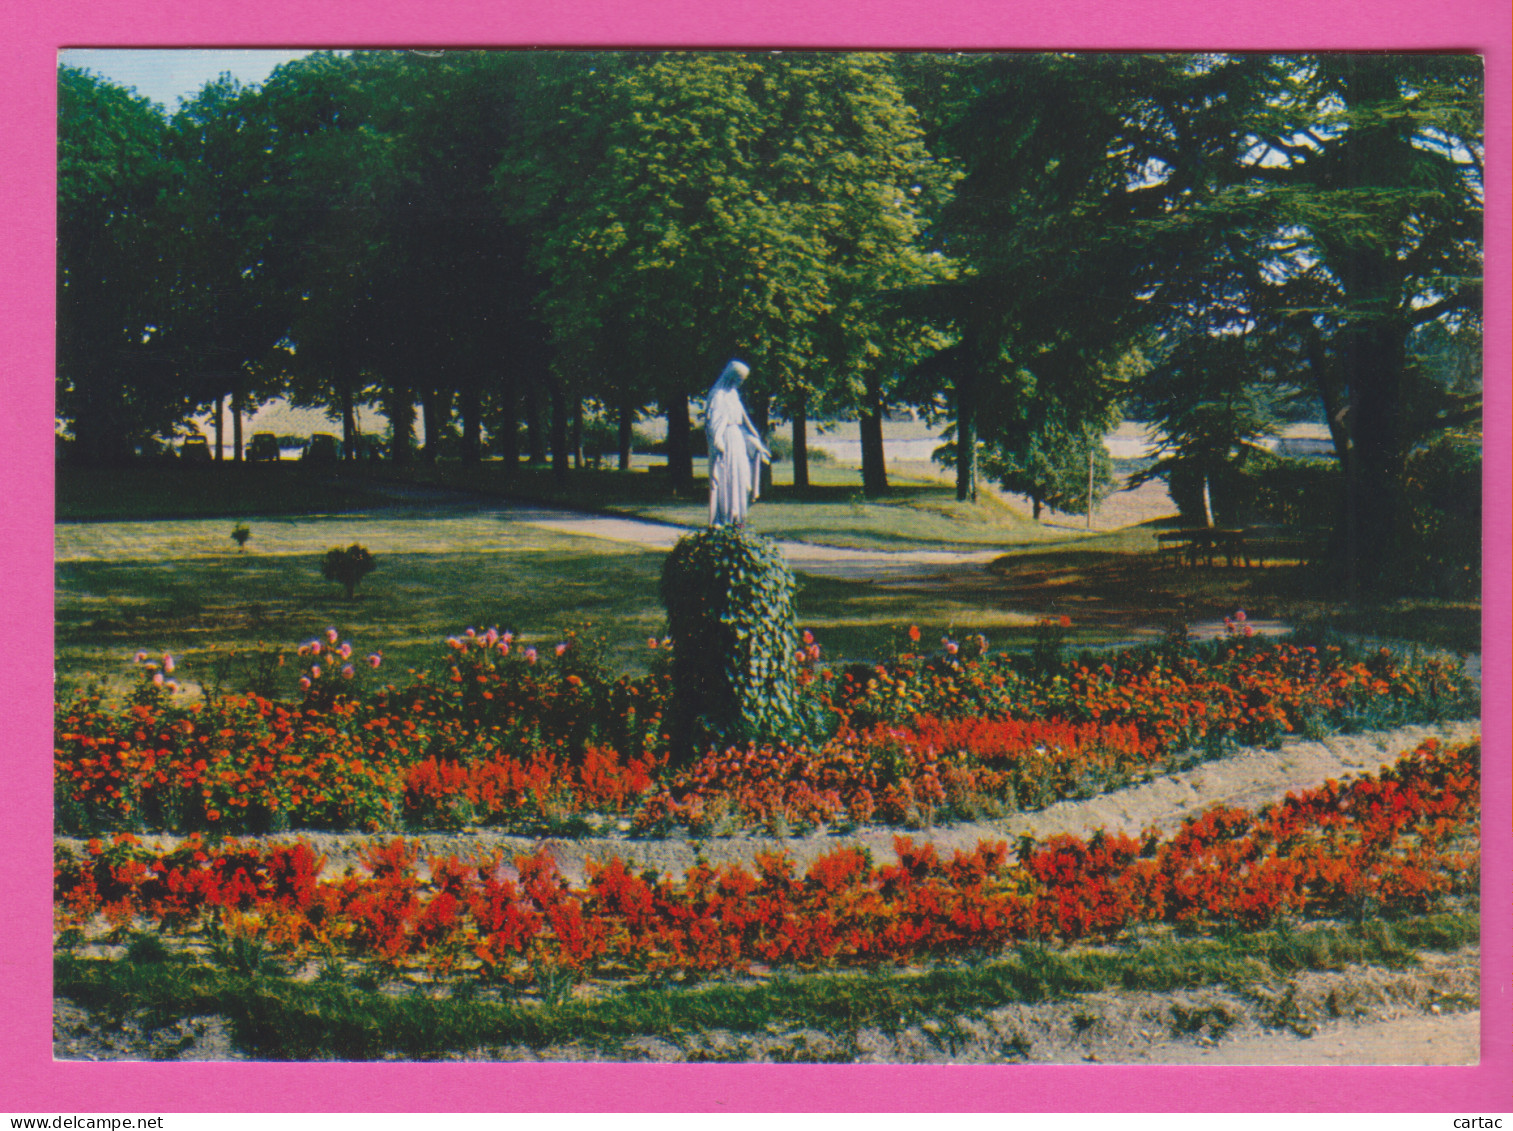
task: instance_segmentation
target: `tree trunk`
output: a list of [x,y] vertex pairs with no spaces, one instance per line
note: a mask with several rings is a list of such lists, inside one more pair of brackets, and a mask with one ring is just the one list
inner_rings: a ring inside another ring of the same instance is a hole
[[476,380],[470,379],[460,391],[460,408],[463,420],[461,459],[464,466],[476,466],[481,460],[482,450],[481,396]]
[[[764,443],[769,443],[771,396],[764,393],[751,396],[748,413]],[[772,468],[770,463],[762,463],[759,472],[759,493],[763,495],[770,494],[772,483]]]
[[792,425],[793,481],[796,489],[806,489],[810,486],[807,430],[807,410],[808,396],[806,391],[800,391],[794,399],[792,413]]
[[620,471],[629,471],[631,467],[633,442],[633,426],[634,408],[628,403],[622,403],[619,408],[618,431],[618,467]]
[[499,430],[495,440],[501,459],[503,473],[508,476],[518,469],[520,451],[519,446],[519,398],[513,377],[506,372],[498,381],[499,421]]
[[1402,518],[1399,501],[1404,456],[1400,412],[1404,361],[1401,335],[1366,327],[1351,344],[1350,357],[1351,406],[1348,417],[1352,438],[1346,473],[1346,512],[1345,549],[1349,587],[1375,589],[1388,580],[1399,551]]
[[224,462],[224,394],[217,394],[216,401],[214,424],[215,440],[215,462]]
[[1041,517],[1043,502],[1042,497],[1038,494],[1031,493],[1032,511],[1032,517],[1034,521],[1038,522]]
[[955,381],[957,412],[956,495],[958,502],[977,502],[977,428],[975,412],[975,391],[970,373],[958,372]]
[[574,470],[582,470],[584,463],[583,434],[584,430],[584,412],[583,401],[581,397],[573,398],[571,417],[571,428],[570,445],[572,452]]
[[391,385],[385,392],[385,412],[390,422],[391,434],[390,458],[397,466],[410,464],[415,412],[415,406],[412,394],[406,389]]
[[863,488],[865,497],[873,498],[885,495],[888,490],[883,439],[883,421],[884,407],[876,377],[869,375],[863,409],[859,422]]
[[424,462],[434,465],[439,454],[443,432],[451,417],[451,391],[432,387],[423,392],[424,424]]
[[662,403],[667,419],[667,447],[669,480],[675,488],[691,487],[693,478],[692,467],[691,431],[687,392],[680,392],[664,397]]
[[566,396],[560,382],[553,379],[550,386],[551,438],[552,464],[555,481],[560,485],[566,485],[569,477],[569,454],[567,440],[568,429]]
[[239,463],[243,461],[243,423],[242,418],[243,398],[240,380],[233,387],[232,393],[233,451],[233,461]]
[[547,446],[545,430],[542,426],[542,409],[539,379],[527,380],[524,399],[527,433],[527,456],[529,464],[538,465],[546,463],[547,453]]
[[343,459],[349,462],[356,461],[357,433],[353,389],[356,378],[345,374],[340,393],[343,433]]

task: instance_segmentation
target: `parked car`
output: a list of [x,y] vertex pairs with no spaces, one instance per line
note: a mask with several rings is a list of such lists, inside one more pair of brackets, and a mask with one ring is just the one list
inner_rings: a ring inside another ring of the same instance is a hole
[[212,458],[208,442],[204,436],[198,435],[192,435],[185,439],[180,447],[179,457],[182,462],[199,464],[211,462]]
[[270,432],[259,432],[253,434],[247,452],[246,457],[249,462],[279,461],[281,457],[278,441],[274,433]]
[[327,464],[336,463],[339,458],[339,445],[335,436],[328,433],[315,433],[309,440],[302,455],[302,460],[315,464]]

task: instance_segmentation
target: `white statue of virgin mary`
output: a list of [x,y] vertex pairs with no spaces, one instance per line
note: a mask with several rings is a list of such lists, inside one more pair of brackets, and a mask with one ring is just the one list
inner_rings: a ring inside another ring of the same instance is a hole
[[760,464],[771,461],[771,454],[749,417],[740,396],[740,386],[749,373],[748,365],[732,359],[710,389],[706,402],[704,421],[709,450],[710,526],[744,524],[750,503],[759,496]]

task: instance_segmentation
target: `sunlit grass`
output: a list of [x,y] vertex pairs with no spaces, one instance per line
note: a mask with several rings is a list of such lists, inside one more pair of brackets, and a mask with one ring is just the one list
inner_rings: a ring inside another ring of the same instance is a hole
[[[176,522],[164,538],[178,549],[154,553],[156,523],[59,527],[57,538],[55,651],[60,685],[124,678],[127,659],[135,649],[166,650],[179,655],[182,679],[203,681],[216,652],[292,646],[333,624],[360,649],[382,649],[390,672],[434,665],[443,638],[470,625],[509,627],[540,642],[588,624],[608,639],[614,666],[639,665],[647,636],[661,631],[665,619],[656,590],[663,555],[632,546],[495,522],[487,531],[469,519],[378,516],[364,521],[307,518],[275,525],[255,522],[247,553],[239,554],[227,537],[224,550],[213,550],[223,522]],[[340,586],[322,580],[318,561],[326,548],[358,541],[376,555],[377,567],[349,601]]]
[[[629,544],[559,533],[502,518],[476,506],[400,505],[376,491],[387,465],[360,465],[337,476],[294,463],[204,468],[143,468],[94,472],[63,468],[59,478],[59,515],[115,515],[113,520],[60,523],[56,529],[56,654],[60,688],[125,679],[127,657],[138,648],[187,654],[186,680],[201,679],[212,652],[287,647],[335,624],[360,648],[383,648],[392,670],[430,666],[443,637],[470,625],[511,627],[539,641],[590,622],[608,639],[613,666],[635,672],[646,666],[645,638],[663,631],[664,618],[657,590],[663,553]],[[1040,617],[1069,615],[1071,650],[1154,638],[1174,622],[1216,621],[1232,611],[1468,651],[1480,650],[1480,609],[1474,602],[1404,601],[1347,609],[1306,567],[1175,569],[1155,554],[1155,524],[1090,535],[1030,522],[996,501],[958,505],[948,484],[898,480],[894,494],[880,503],[863,500],[853,469],[816,463],[816,485],[801,496],[782,482],[753,510],[753,527],[778,537],[871,549],[1002,550],[992,567],[926,568],[904,583],[799,574],[798,609],[801,623],[819,634],[827,662],[874,661],[898,651],[911,624],[930,642],[984,633],[994,649],[1028,647]],[[429,481],[701,525],[708,515],[701,485],[679,499],[654,472],[575,471],[563,492],[546,468],[521,468],[506,482],[497,464],[413,469],[410,481]],[[359,541],[379,558],[352,601],[318,574],[320,554]],[[252,534],[242,554],[230,537],[237,520],[247,523]]]

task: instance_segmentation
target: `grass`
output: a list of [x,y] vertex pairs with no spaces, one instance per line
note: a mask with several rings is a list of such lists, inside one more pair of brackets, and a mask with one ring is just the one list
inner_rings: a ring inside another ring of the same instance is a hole
[[[664,629],[657,586],[663,554],[624,543],[567,535],[492,518],[475,507],[402,506],[379,492],[379,477],[395,474],[389,465],[362,465],[333,476],[292,463],[199,468],[59,469],[58,514],[56,533],[56,661],[60,688],[96,682],[119,687],[127,675],[126,658],[138,648],[171,651],[187,661],[182,678],[202,682],[211,663],[229,653],[290,646],[334,624],[361,649],[381,648],[393,670],[428,665],[444,637],[471,624],[510,626],[539,642],[590,622],[609,639],[611,664],[632,672],[645,668],[645,638]],[[755,527],[781,537],[876,549],[1000,548],[1004,555],[992,566],[922,571],[916,580],[883,583],[799,574],[799,619],[820,637],[828,661],[873,660],[896,652],[909,625],[919,625],[926,641],[983,632],[996,648],[1028,648],[1039,617],[1070,615],[1072,650],[1154,638],[1173,622],[1215,621],[1241,606],[1251,614],[1470,652],[1480,648],[1480,607],[1474,602],[1411,600],[1350,608],[1331,598],[1304,567],[1186,569],[1165,567],[1156,554],[1153,524],[1093,536],[1034,524],[995,502],[960,506],[947,485],[899,481],[894,495],[883,501],[862,500],[853,469],[817,463],[815,487],[801,494],[781,482],[753,513]],[[702,488],[678,499],[658,474],[584,470],[559,490],[547,469],[521,468],[505,485],[497,465],[444,465],[407,472],[412,481],[518,494],[564,505],[606,508],[699,525],[707,514]],[[360,541],[378,557],[378,568],[351,600],[319,575],[319,558],[328,548]],[[230,537],[238,521],[252,530],[244,553]]]
[[[525,527],[474,514],[398,509],[347,516],[299,516],[254,521],[246,552],[237,552],[226,519],[195,519],[59,525],[55,535],[55,659],[60,687],[126,679],[128,657],[139,648],[174,652],[185,680],[204,681],[209,664],[231,652],[292,646],[334,624],[359,649],[382,648],[390,671],[431,664],[443,639],[469,625],[511,627],[540,643],[589,622],[608,639],[613,667],[641,671],[647,661],[646,638],[663,632],[666,618],[657,593],[663,554],[631,545]],[[1036,615],[1007,608],[1001,592],[921,594],[920,590],[801,575],[797,599],[802,622],[819,634],[830,660],[887,656],[902,646],[906,629],[917,622],[930,640],[985,631],[997,646],[1027,645]],[[319,562],[326,549],[358,540],[376,555],[377,567],[349,602],[339,585],[321,580]],[[1073,643],[1099,643],[1091,632]]]
[[[58,472],[56,500],[59,521],[191,517],[243,517],[364,510],[384,503],[383,484],[397,481],[452,488],[590,511],[606,511],[696,528],[708,520],[708,494],[699,459],[692,487],[675,490],[663,474],[586,469],[572,472],[566,485],[558,485],[549,467],[522,466],[507,476],[497,461],[466,467],[452,462],[398,469],[386,464],[312,469],[295,462],[181,468],[173,466],[96,470],[65,467]],[[1068,533],[1034,523],[997,501],[957,504],[953,487],[933,480],[894,475],[891,494],[878,500],[865,499],[856,469],[816,463],[811,487],[801,491],[791,485],[791,465],[779,464],[774,485],[752,512],[752,528],[775,537],[864,549],[978,549],[1067,539]]]
[[1068,614],[1083,634],[1072,646],[1113,639],[1131,639],[1154,627],[1219,619],[1242,607],[1252,619],[1275,619],[1297,628],[1328,629],[1345,634],[1466,653],[1481,651],[1481,607],[1479,601],[1408,597],[1352,604],[1342,601],[1312,567],[1296,564],[1269,565],[1261,568],[1189,568],[1172,566],[1150,551],[1157,527],[1149,525],[1085,539],[1077,544],[1011,550],[993,563],[977,584],[954,587],[953,596],[964,602],[985,601],[991,592],[1011,592],[1024,607]]
[[[810,487],[801,490],[793,486],[791,463],[774,466],[772,486],[751,511],[750,527],[774,538],[869,550],[952,549],[973,550],[1067,540],[1069,532],[1037,524],[988,496],[976,503],[957,503],[953,486],[928,477],[895,474],[890,477],[891,493],[880,499],[865,498],[857,469],[829,463],[812,465]],[[409,474],[421,482],[582,509],[607,511],[696,528],[708,520],[708,491],[702,458],[694,463],[695,478],[691,487],[675,490],[661,473],[642,471],[622,472],[587,469],[573,472],[566,484],[559,485],[547,467],[521,467],[506,477],[500,464],[486,462],[470,468],[446,463],[415,469]]]
[[476,993],[463,982],[403,995],[362,988],[341,977],[297,980],[227,953],[218,964],[159,946],[132,946],[121,960],[89,959],[65,953],[55,958],[55,993],[109,1017],[140,1013],[151,1027],[184,1017],[218,1013],[229,1018],[240,1048],[266,1059],[372,1059],[387,1055],[420,1060],[486,1048],[576,1046],[616,1056],[628,1038],[650,1036],[680,1044],[709,1033],[759,1034],[808,1029],[829,1035],[841,1050],[854,1049],[858,1031],[873,1027],[891,1035],[915,1025],[949,1033],[962,1017],[978,1018],[1005,1004],[1064,999],[1087,993],[1117,990],[1159,992],[1217,986],[1261,1000],[1271,1001],[1279,984],[1305,970],[1340,970],[1350,963],[1398,968],[1414,965],[1421,950],[1455,950],[1477,941],[1479,920],[1474,913],[1448,912],[1384,922],[1238,932],[1219,938],[1186,938],[1168,933],[1120,947],[1051,949],[1030,945],[1001,956],[915,969],[874,968],[863,972],[791,974],[689,985],[594,986],[556,1000],[496,999]]
[[[60,685],[125,677],[127,657],[137,648],[172,651],[188,680],[202,680],[211,661],[229,651],[293,646],[334,624],[359,650],[381,648],[390,671],[432,664],[445,637],[470,625],[515,627],[539,642],[590,623],[611,642],[611,663],[629,667],[641,663],[647,636],[661,631],[665,618],[656,593],[662,555],[631,546],[463,516],[393,513],[361,519],[301,518],[254,524],[248,553],[236,553],[226,523],[216,520],[59,527],[57,534],[55,654]],[[360,541],[376,555],[377,567],[349,601],[340,585],[321,580],[319,562],[326,548]]]

